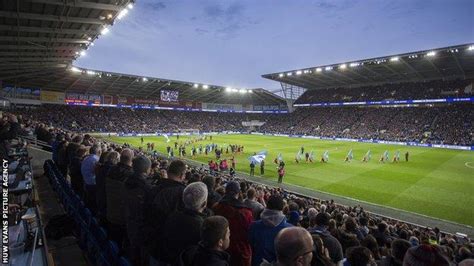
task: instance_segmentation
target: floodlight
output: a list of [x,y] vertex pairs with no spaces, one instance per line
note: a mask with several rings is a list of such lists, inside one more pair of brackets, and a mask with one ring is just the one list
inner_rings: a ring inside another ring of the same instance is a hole
[[207,85],[202,85],[203,89],[208,89],[210,87]]
[[296,70],[296,75],[301,75],[302,73],[301,69],[300,71],[299,69],[297,72]]
[[90,46],[94,46],[95,45],[92,41],[90,44]]
[[325,66],[325,70],[328,71],[332,70],[333,68],[331,66],[327,66],[326,68]]
[[95,72],[91,70],[87,70],[86,73],[89,75],[96,75],[96,72]]
[[316,67],[316,72],[321,72],[322,70],[322,69],[318,67],[317,69]]
[[239,93],[243,93],[242,94],[247,92],[248,91],[244,89],[240,89],[239,92]]
[[109,31],[109,29],[105,27],[101,30],[101,34],[104,35],[106,35]]
[[280,72],[279,77],[283,77],[284,75],[285,74],[281,73]]
[[231,92],[232,90],[232,88],[230,87],[226,87],[225,90],[227,92]]
[[117,17],[118,19],[122,19],[128,12],[128,9],[124,9],[120,11]]
[[350,63],[349,67],[350,66],[351,67],[355,67],[359,66],[359,63]]
[[472,46],[469,46],[467,50],[469,51],[473,51],[474,49],[474,45],[470,45]]
[[132,3],[129,3],[127,6],[128,9],[133,9],[133,7],[134,7]]
[[76,67],[71,67],[71,69],[70,69],[72,72],[76,72],[77,73],[82,71]]
[[199,86],[199,84],[194,83],[193,86],[194,88],[198,88]]
[[85,56],[86,55],[86,51],[84,50],[82,51],[80,51],[80,56]]
[[289,76],[292,76],[292,72],[289,72],[285,75]]
[[399,61],[399,57],[397,56],[393,57],[392,58],[391,56],[390,61],[393,62]]
[[145,77],[143,77],[142,80],[143,82],[147,82],[149,80]]
[[231,89],[232,92],[238,92],[240,90],[236,89]]
[[426,56],[431,57],[435,56],[436,54],[436,52],[435,51],[431,51],[427,53]]
[[346,64],[342,64],[338,67],[341,69],[346,69],[347,65]]
[[253,93],[253,91],[252,90],[248,90],[248,93]]
[[90,37],[88,37],[87,40],[90,41],[93,39]]

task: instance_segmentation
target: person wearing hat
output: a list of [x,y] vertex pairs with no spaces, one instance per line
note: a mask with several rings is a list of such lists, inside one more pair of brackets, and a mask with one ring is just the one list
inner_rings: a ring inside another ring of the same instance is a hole
[[206,185],[202,182],[193,182],[184,189],[182,198],[184,205],[184,210],[177,210],[170,215],[166,221],[163,232],[163,238],[159,240],[161,243],[161,248],[162,252],[160,257],[162,261],[169,263],[173,263],[182,251],[188,247],[197,244],[200,240],[200,228],[206,217],[203,211],[206,209],[207,204],[208,190]]
[[229,181],[225,187],[225,193],[222,199],[214,207],[215,214],[225,217],[229,221],[230,235],[230,245],[227,251],[231,255],[230,265],[248,266],[251,264],[252,252],[248,237],[249,229],[253,219],[252,210],[246,207],[239,199],[241,188],[239,183],[235,181]]

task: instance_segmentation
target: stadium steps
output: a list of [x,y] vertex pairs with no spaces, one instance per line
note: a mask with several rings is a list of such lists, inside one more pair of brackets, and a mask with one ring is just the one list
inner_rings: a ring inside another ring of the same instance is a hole
[[[47,179],[44,175],[43,162],[51,157],[51,153],[32,147],[27,149],[33,159],[31,160],[34,176],[34,184],[36,192],[39,210],[43,219],[43,224],[47,225],[50,219],[55,216],[65,214],[65,212],[59,203],[56,195]],[[52,257],[55,266],[59,266],[63,265],[68,266],[88,265],[82,251],[77,244],[77,239],[71,235],[60,239],[59,240],[47,239],[48,251]]]

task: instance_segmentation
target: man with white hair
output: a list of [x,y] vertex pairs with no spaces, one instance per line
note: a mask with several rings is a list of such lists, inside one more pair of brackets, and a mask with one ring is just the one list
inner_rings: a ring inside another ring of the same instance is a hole
[[190,184],[184,189],[182,199],[184,206],[184,210],[174,211],[168,218],[164,226],[163,234],[163,238],[159,240],[162,252],[160,256],[160,261],[168,263],[174,263],[178,257],[180,253],[188,247],[198,244],[200,240],[200,229],[202,224],[207,217],[203,212],[207,206],[207,202],[208,190],[206,185],[202,182],[195,182]]

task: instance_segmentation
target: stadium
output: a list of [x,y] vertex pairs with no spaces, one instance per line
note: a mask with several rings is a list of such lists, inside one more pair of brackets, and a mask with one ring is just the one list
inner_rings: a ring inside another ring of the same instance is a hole
[[[42,0],[15,1],[7,0],[0,3],[0,26],[1,148],[3,167],[2,263],[8,265],[469,265],[474,262],[474,152],[474,42],[323,64],[316,59],[313,66],[256,75],[276,86],[278,90],[220,85],[196,81],[116,72],[79,66],[76,62],[105,41],[104,37],[141,5],[141,1],[121,0],[70,1]],[[272,69],[286,69],[284,64]]]

